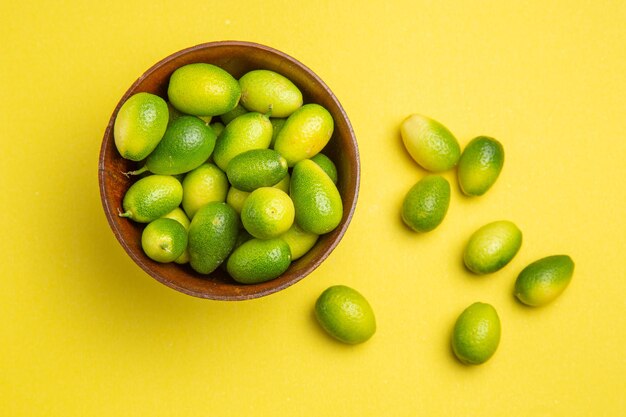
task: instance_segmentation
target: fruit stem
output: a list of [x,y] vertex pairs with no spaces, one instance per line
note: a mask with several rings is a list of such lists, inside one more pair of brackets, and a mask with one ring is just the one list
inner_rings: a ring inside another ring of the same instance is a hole
[[149,170],[148,169],[145,165],[143,167],[137,170],[125,172],[122,173],[127,177],[132,176],[139,175]]
[[271,103],[268,108],[268,110],[264,115],[265,117],[269,119],[271,117],[273,109],[273,105]]
[[132,214],[131,211],[121,212],[122,211],[118,209],[118,215],[119,217],[123,217],[127,218],[131,217]]

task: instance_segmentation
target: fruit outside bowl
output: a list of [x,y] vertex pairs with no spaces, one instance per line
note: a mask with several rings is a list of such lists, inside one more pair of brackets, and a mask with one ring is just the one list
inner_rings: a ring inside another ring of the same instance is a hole
[[[102,204],[109,224],[119,242],[135,263],[156,280],[180,292],[197,297],[219,300],[244,300],[268,295],[286,288],[305,278],[325,260],[339,243],[347,229],[356,206],[360,179],[360,166],[357,142],[349,120],[339,101],[325,83],[311,70],[295,59],[271,47],[243,41],[221,41],[197,45],[172,54],[154,65],[133,83],[120,100],[112,114],[104,134],[99,160],[99,184]],[[292,263],[288,270],[278,278],[259,284],[240,284],[231,279],[221,267],[209,275],[198,274],[188,265],[172,263],[163,264],[153,261],[144,254],[141,245],[141,234],[145,225],[118,216],[125,192],[136,179],[127,177],[122,173],[138,169],[139,163],[124,159],[119,154],[114,144],[113,127],[116,116],[122,104],[132,95],[139,92],[150,92],[167,99],[167,87],[170,75],[180,66],[197,62],[210,63],[221,67],[229,72],[236,78],[253,69],[267,69],[280,73],[290,79],[301,90],[305,103],[315,102],[323,106],[333,115],[335,126],[332,138],[322,152],[331,158],[336,164],[339,178],[337,185],[343,201],[343,217],[338,227],[331,232],[320,237],[315,246],[305,255]]]

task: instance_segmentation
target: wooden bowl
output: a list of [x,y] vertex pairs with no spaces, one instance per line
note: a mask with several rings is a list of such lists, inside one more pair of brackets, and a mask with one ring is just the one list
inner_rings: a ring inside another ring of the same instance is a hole
[[[105,132],[99,157],[99,184],[102,203],[109,224],[119,242],[131,258],[146,272],[158,281],[178,291],[197,297],[219,300],[241,300],[261,297],[281,290],[299,281],[308,275],[324,261],[338,244],[346,231],[356,206],[360,177],[360,167],[357,143],[348,117],[334,94],[316,74],[297,60],[275,49],[255,43],[235,41],[223,41],[201,44],[175,53],[155,64],[133,83],[120,100],[112,114]],[[338,172],[338,188],[342,197],[344,210],[342,221],[334,231],[320,237],[315,246],[303,257],[293,262],[287,271],[278,278],[263,283],[250,285],[240,284],[231,279],[220,267],[210,275],[197,274],[189,265],[163,264],[153,261],[144,254],[140,243],[142,230],[146,226],[118,216],[125,192],[136,179],[126,177],[123,173],[136,169],[141,165],[122,158],[115,147],[113,135],[113,127],[116,116],[122,104],[132,95],[139,92],[150,92],[165,98],[170,75],[180,66],[197,62],[206,62],[222,67],[236,78],[253,69],[269,69],[284,75],[297,85],[303,94],[304,102],[314,102],[323,106],[333,115],[335,126],[334,134],[323,152],[335,162]]]

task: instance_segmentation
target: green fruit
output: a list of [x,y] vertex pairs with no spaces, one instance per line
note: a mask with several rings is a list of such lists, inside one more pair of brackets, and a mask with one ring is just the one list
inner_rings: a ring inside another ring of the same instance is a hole
[[155,149],[166,130],[169,116],[167,103],[160,97],[149,93],[144,92],[135,94],[126,100],[119,110],[115,119],[113,131],[115,144],[118,151],[123,158],[135,161],[143,160]]
[[172,122],[180,117],[186,115],[177,109],[169,102],[167,102],[168,112],[169,116],[168,120],[168,124]]
[[515,296],[523,303],[529,306],[537,307],[545,305],[549,303],[555,299],[566,289],[570,282],[574,271],[574,263],[570,257],[566,255],[556,255],[543,258],[532,263],[525,267],[518,276],[515,285]]
[[319,153],[310,158],[310,159],[321,167],[331,179],[333,183],[337,184],[338,178],[337,168],[332,160],[327,156],[321,153]]
[[238,189],[233,186],[231,186],[228,191],[226,198],[226,202],[232,207],[233,207],[238,214],[241,214],[242,209],[245,201],[250,194],[250,192],[243,191]]
[[175,220],[167,218],[159,218],[149,223],[143,230],[141,240],[142,249],[148,257],[158,262],[165,263],[174,261],[182,255],[186,249],[187,245],[187,232],[184,226]]
[[476,365],[484,363],[493,356],[497,349],[501,338],[501,325],[500,320],[496,311],[490,304],[476,302],[465,309],[460,315],[456,321],[452,336],[452,348],[455,355],[462,363],[470,365]]
[[402,208],[402,218],[405,224],[413,230],[417,232],[426,232],[431,231],[437,227],[443,220],[449,207],[450,199],[450,186],[447,180],[443,177],[439,175],[427,175],[420,180],[410,189],[405,197]]
[[270,119],[273,129],[271,141],[269,147],[273,148],[278,134],[284,125],[287,119],[285,118],[272,118],[274,117],[270,118]]
[[283,179],[287,174],[288,168],[286,160],[276,151],[269,149],[255,149],[241,153],[234,157],[228,164],[226,172],[228,179],[233,186],[243,191],[252,191],[257,188],[273,186]]
[[294,223],[289,230],[281,235],[279,237],[288,244],[290,248],[292,261],[297,260],[308,252],[316,243],[319,237],[318,235],[305,231],[296,224],[298,223]]
[[459,185],[463,193],[469,196],[479,196],[484,194],[496,181],[502,169],[504,161],[504,149],[500,142],[492,138],[484,136],[473,138],[465,148],[459,160],[457,172]]
[[368,301],[357,291],[352,288],[342,285],[337,285],[327,288],[318,298],[315,305],[315,314],[318,321],[322,328],[330,335],[343,343],[352,344],[363,343],[372,337],[376,331],[376,322],[373,310]]
[[408,117],[402,122],[400,130],[402,139],[405,146],[411,157],[420,165],[425,169],[432,172],[440,172],[448,170],[457,165],[461,152],[458,141],[448,129],[440,123],[432,119],[421,115],[413,114]]
[[254,70],[245,74],[240,78],[239,83],[241,87],[241,102],[243,106],[249,110],[264,113],[271,112],[271,116],[280,118],[287,117],[304,104],[303,103],[302,93],[290,80],[282,75],[270,70]]
[[275,188],[277,188],[285,192],[285,193],[289,193],[290,185],[290,175],[287,171],[287,174],[277,183],[272,186]]
[[228,112],[221,115],[220,114],[220,119],[224,125],[227,125],[233,120],[239,116],[244,114],[248,112],[246,108],[241,105],[240,101],[233,109]]
[[276,188],[270,187],[262,187],[253,191],[245,200],[241,212],[241,220],[244,227],[252,236],[261,239],[268,239],[277,237],[285,232],[292,226],[294,219],[294,206],[290,197],[284,192]]
[[202,274],[210,274],[229,256],[236,243],[238,235],[238,217],[233,208],[223,202],[211,202],[200,208],[191,221],[188,233],[188,247],[191,267],[196,271]]
[[522,242],[522,234],[515,224],[509,221],[496,221],[483,226],[473,233],[468,242],[464,252],[464,263],[469,270],[477,274],[488,274],[499,270],[510,262],[520,249]]
[[334,122],[330,113],[323,107],[317,104],[311,103],[304,105],[290,115],[277,136],[274,145],[274,149],[283,155],[291,168],[298,162],[311,157],[318,153],[324,148],[331,138],[334,128]]
[[216,136],[216,138],[219,137],[225,128],[224,124],[220,122],[214,122],[210,124],[209,127],[212,128]]
[[226,174],[213,164],[209,163],[205,163],[188,173],[184,178],[182,183],[183,189],[182,207],[189,218],[193,218],[198,209],[207,203],[212,202],[221,202],[225,201],[229,186]]
[[[160,143],[148,157],[144,168],[155,174],[170,175],[175,175],[188,172],[198,167],[208,159],[214,149],[216,138],[214,131],[198,118],[193,116],[182,116],[170,123]],[[136,173],[143,171],[139,169]]]
[[[188,230],[190,223],[189,219],[183,210],[179,206],[161,218],[167,218],[175,220],[184,226],[185,230]],[[173,261],[179,264],[184,264],[189,262],[189,255],[187,247],[184,252],[177,258]]]
[[340,193],[330,178],[319,165],[308,159],[299,162],[294,166],[290,183],[290,194],[294,204],[296,221],[303,230],[319,235],[330,232],[340,224],[343,214],[343,207]]
[[266,240],[254,239],[254,238],[243,243],[235,249],[228,259],[227,264],[227,270],[229,274],[235,281],[245,284],[254,284],[264,282],[276,278],[285,272],[289,267],[291,260],[290,249],[286,242],[278,238]]
[[213,159],[219,168],[225,171],[231,159],[243,152],[254,149],[264,149],[268,148],[271,141],[272,133],[272,125],[267,116],[256,112],[250,112],[236,118],[227,125],[217,141],[213,155]]
[[226,71],[214,65],[206,63],[194,63],[180,67],[173,72],[170,78],[168,88],[168,97],[173,106],[183,113],[198,116],[216,116],[226,113],[234,108],[238,103],[241,92],[238,82]]
[[183,189],[181,183],[175,178],[171,176],[155,175],[152,175],[142,178],[132,184],[126,192],[122,204],[124,212],[119,214],[122,217],[127,217],[137,222],[144,223],[148,223],[170,212],[175,208],[180,205],[183,195]]

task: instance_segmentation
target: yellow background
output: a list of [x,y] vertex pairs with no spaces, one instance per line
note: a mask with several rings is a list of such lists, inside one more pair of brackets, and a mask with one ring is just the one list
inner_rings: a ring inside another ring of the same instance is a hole
[[[626,98],[626,4],[622,1],[383,1],[307,1],[170,2],[117,0],[96,2],[67,1],[3,2],[0,8],[0,234],[0,416],[40,416],[626,416],[626,217]],[[203,42],[229,39],[259,42],[283,50],[316,71],[334,91],[351,119],[361,151],[362,181],[356,213],[344,239],[327,261],[308,278],[280,293],[247,302],[218,302],[188,297],[157,283],[131,261],[114,237],[103,215],[97,184],[97,160],[101,138],[114,106],[130,84],[156,61],[176,51]],[[453,188],[450,210],[442,225],[430,234],[414,235],[401,224],[399,210],[403,195],[425,173],[405,153],[397,130],[403,118],[415,112],[432,116],[453,131],[463,146],[476,135],[496,136],[505,146],[506,162],[497,184],[483,197],[469,200],[459,193],[453,172],[445,173]],[[368,298],[377,315],[378,332],[367,344],[351,347],[336,342],[321,332],[311,312],[316,298],[328,286],[341,283],[355,287]],[[480,300],[495,305],[503,325],[502,341],[494,357],[481,367],[462,367],[450,353],[449,338],[454,320],[467,305]],[[477,277],[465,271],[460,260],[464,242],[477,227],[496,219],[512,219],[525,234],[522,249],[510,265],[491,276]],[[573,281],[561,298],[543,309],[527,309],[513,300],[512,287],[518,271],[537,258],[558,253],[570,254],[577,264]]]

